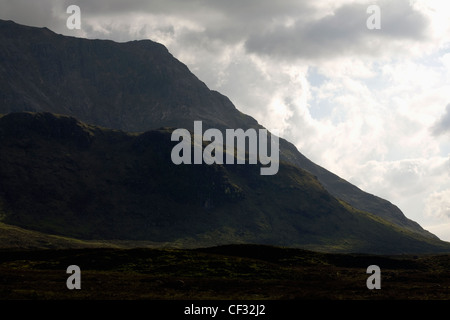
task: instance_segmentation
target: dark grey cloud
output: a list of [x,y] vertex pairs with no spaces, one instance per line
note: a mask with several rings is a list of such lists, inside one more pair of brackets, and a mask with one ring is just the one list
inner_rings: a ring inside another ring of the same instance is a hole
[[177,41],[183,45],[203,47],[215,44],[226,46],[233,45],[244,42],[253,34],[272,27],[289,19],[305,18],[315,12],[316,9],[311,5],[312,1],[293,1],[289,0],[283,1],[261,0],[240,1],[234,0],[225,1],[219,0],[212,1],[200,1],[201,5],[200,13],[195,13],[197,10],[193,4],[190,11],[180,18],[187,18],[195,16],[196,20],[193,21],[200,23],[204,27],[202,31],[186,33],[178,36]]
[[444,113],[439,120],[435,123],[431,129],[433,135],[438,136],[448,133],[450,133],[450,104],[448,104]]
[[59,21],[56,21],[53,16],[53,12],[58,11],[57,6],[63,12],[67,7],[59,6],[62,4],[57,1],[51,0],[30,1],[24,0],[0,0],[0,19],[7,20],[12,20],[17,23],[38,27],[46,27],[53,30],[61,27]]
[[412,8],[408,1],[385,1],[379,4],[381,12],[381,30],[369,30],[366,26],[367,18],[371,15],[366,12],[368,5],[360,3],[346,4],[336,9],[333,13],[316,20],[312,19],[298,19],[293,26],[282,26],[269,30],[252,33],[246,43],[246,48],[250,52],[268,55],[273,55],[284,58],[306,58],[310,59],[327,58],[352,54],[367,55],[379,55],[386,51],[390,51],[390,42],[394,43],[399,40],[422,41],[426,39],[426,32],[429,22],[425,16]]

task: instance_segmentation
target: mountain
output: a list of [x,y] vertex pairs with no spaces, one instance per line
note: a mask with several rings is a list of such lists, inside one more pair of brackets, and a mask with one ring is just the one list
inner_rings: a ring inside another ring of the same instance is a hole
[[[45,28],[37,28],[19,25],[11,21],[0,21],[0,86],[0,114],[23,111],[46,112],[70,115],[88,124],[131,132],[142,132],[163,127],[185,128],[192,129],[194,120],[202,120],[205,128],[217,128],[223,130],[227,128],[262,128],[255,119],[239,111],[227,97],[210,89],[202,82],[182,63],[173,57],[163,45],[147,40],[121,43],[105,40],[90,40],[59,35]],[[438,238],[406,217],[396,206],[385,200],[365,192],[329,171],[315,164],[297,150],[296,146],[280,138],[280,155],[281,159],[316,176],[319,182],[331,195],[357,209],[368,212],[397,226],[432,239]]]
[[209,90],[206,85],[191,73],[186,66],[174,58],[163,45],[148,40],[134,41],[124,44],[106,40],[89,40],[58,35],[45,28],[37,28],[22,26],[10,21],[0,21],[0,62],[0,114],[19,111],[43,111],[71,115],[85,122],[111,128],[134,132],[139,132],[164,126],[188,128],[192,127],[194,118],[216,128],[237,128],[242,125],[259,126],[255,120],[238,111],[229,99],[217,92]]
[[355,209],[330,195],[312,174],[291,164],[282,162],[277,175],[267,176],[260,175],[260,165],[206,165],[174,165],[171,159],[171,150],[178,142],[171,141],[172,128],[163,128],[138,134],[104,128],[83,123],[72,117],[47,113],[20,112],[0,116],[0,211],[3,223],[47,234],[86,240],[123,240],[148,241],[187,247],[195,247],[234,243],[254,243],[306,248],[326,251],[388,253],[449,251],[450,245],[439,240],[428,238],[388,222],[372,214]]

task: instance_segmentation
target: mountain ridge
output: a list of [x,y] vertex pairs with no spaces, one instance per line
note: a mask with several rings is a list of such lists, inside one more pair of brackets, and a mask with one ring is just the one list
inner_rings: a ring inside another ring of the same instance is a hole
[[[86,123],[133,132],[141,132],[162,127],[179,127],[192,129],[193,120],[202,120],[206,128],[214,127],[223,130],[227,128],[262,128],[255,119],[239,111],[227,97],[216,91],[211,90],[182,63],[172,56],[165,47],[150,40],[133,41],[119,44],[109,40],[89,40],[58,35],[47,29],[22,26],[10,21],[0,21],[0,39],[4,44],[0,49],[0,59],[8,63],[0,63],[0,85],[5,89],[0,92],[0,114],[23,111],[46,112],[70,115]],[[330,194],[361,210],[369,212],[401,227],[433,239],[438,238],[407,217],[397,208],[387,201],[363,191],[322,167],[315,164],[298,151],[294,144],[280,138],[280,159],[291,163],[315,175]]]

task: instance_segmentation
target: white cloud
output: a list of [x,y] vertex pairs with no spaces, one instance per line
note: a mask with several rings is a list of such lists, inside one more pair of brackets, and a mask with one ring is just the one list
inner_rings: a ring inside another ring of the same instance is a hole
[[433,192],[426,200],[425,213],[430,216],[440,218],[450,219],[450,189],[445,189],[447,190]]

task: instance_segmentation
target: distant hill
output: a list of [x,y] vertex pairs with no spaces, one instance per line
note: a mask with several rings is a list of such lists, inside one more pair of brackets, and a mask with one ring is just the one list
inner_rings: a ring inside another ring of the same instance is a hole
[[235,243],[252,243],[299,247],[325,251],[387,253],[450,251],[450,244],[405,229],[372,214],[355,209],[330,195],[312,174],[289,163],[281,162],[278,174],[271,176],[261,176],[257,165],[174,165],[170,159],[171,149],[177,143],[171,141],[171,128],[163,128],[139,134],[103,128],[83,123],[72,117],[43,113],[21,112],[0,116],[0,210],[3,223],[49,234],[86,240],[126,240],[159,242],[184,247],[196,247]]
[[66,237],[50,235],[43,233],[29,230],[0,222],[0,248],[15,249],[33,249],[68,248],[86,248],[93,247],[91,248],[106,247],[117,247],[106,242],[104,243],[99,241],[93,242],[79,240]]

